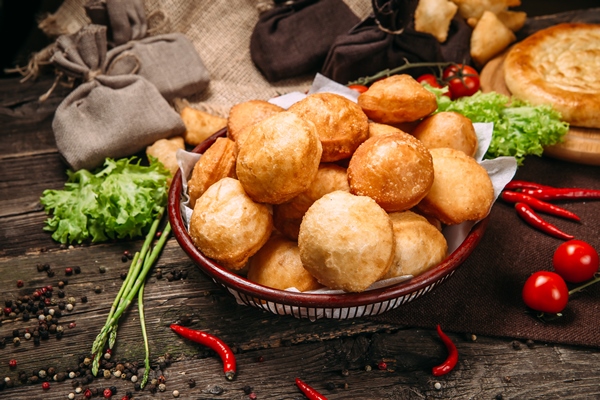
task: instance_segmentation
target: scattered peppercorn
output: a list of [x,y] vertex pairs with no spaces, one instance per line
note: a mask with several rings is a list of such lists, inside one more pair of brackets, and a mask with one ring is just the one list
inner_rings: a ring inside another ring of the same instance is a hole
[[18,288],[20,288],[24,286],[24,284],[23,280],[17,280],[16,284]]
[[533,348],[535,344],[533,340],[529,339],[526,341],[526,345],[530,348]]
[[12,368],[16,368],[17,366],[17,361],[15,359],[11,359],[9,362],[9,367]]
[[76,273],[74,274],[78,274],[81,273],[81,269],[80,266],[75,266],[73,269],[73,271]]
[[108,398],[112,397],[112,393],[111,389],[107,388],[103,390],[103,396],[108,399]]
[[42,389],[45,390],[49,390],[50,388],[50,383],[48,382],[43,382],[42,385]]
[[521,349],[521,343],[518,341],[514,340],[513,342],[512,340],[512,345],[513,349],[517,350]]
[[94,289],[95,293],[100,293],[102,292],[102,288],[100,286],[96,286]]
[[247,385],[242,388],[242,389],[244,393],[244,394],[248,395],[252,393],[253,392],[253,388],[251,386]]
[[180,394],[178,390],[174,390],[172,393],[173,397],[177,398],[177,396],[178,398]]
[[386,370],[387,368],[387,363],[383,361],[379,362],[377,366],[379,370]]
[[105,273],[106,271],[106,267],[104,266],[99,266],[98,270],[99,270],[100,273]]
[[73,269],[70,267],[66,267],[65,270],[65,275],[67,276],[71,276],[73,273]]
[[194,388],[196,386],[196,382],[195,379],[191,378],[188,381],[188,385],[190,388]]

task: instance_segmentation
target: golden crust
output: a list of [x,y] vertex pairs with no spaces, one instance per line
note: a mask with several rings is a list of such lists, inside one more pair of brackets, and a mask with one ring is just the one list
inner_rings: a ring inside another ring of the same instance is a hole
[[271,116],[284,110],[283,108],[264,100],[249,100],[244,102],[236,104],[231,107],[227,120],[227,135],[241,147],[245,138],[250,131],[249,127]]
[[206,150],[195,165],[188,183],[189,206],[193,209],[197,199],[213,184],[226,177],[235,178],[236,150],[235,142],[227,138],[220,137]]
[[264,246],[250,259],[247,276],[249,280],[262,285],[277,289],[284,290],[290,288],[295,288],[302,292],[310,290],[314,290],[322,287],[318,282],[304,267],[300,258],[300,253],[298,245],[295,241],[289,240],[279,234],[274,233]]
[[236,163],[236,173],[245,190],[253,200],[263,203],[278,204],[288,201],[306,190],[310,185],[318,170],[322,152],[322,147],[315,126],[312,122],[302,119],[292,112],[282,111],[254,125],[252,131],[239,151]]
[[256,203],[246,195],[239,181],[232,178],[224,178],[211,186],[197,201],[193,210],[189,230],[190,236],[195,245],[204,255],[217,261],[224,267],[234,270],[240,270],[245,266],[249,258],[257,252],[269,238],[273,229],[271,213],[268,206]]
[[489,212],[494,200],[494,191],[492,183],[487,171],[472,158],[461,151],[449,148],[439,148],[430,150],[433,159],[434,173],[434,179],[433,184],[429,192],[417,206],[422,213],[433,216],[448,225],[458,224],[467,221],[475,221],[484,218]]
[[215,133],[226,126],[227,120],[228,119],[186,106],[181,110],[180,115],[184,123],[186,130],[183,136],[186,144],[196,146]]
[[414,22],[415,30],[419,32],[424,32],[432,35],[441,43],[446,41],[451,22],[459,6],[448,0],[420,0],[415,11]]
[[373,198],[382,208],[389,212],[406,210],[416,205],[428,192],[434,180],[434,172],[432,160],[430,153],[420,141],[409,134],[401,132],[397,133],[371,137],[360,146],[351,159],[348,168],[348,176],[351,193]]
[[513,46],[508,53],[504,62],[504,76],[508,89],[516,97],[536,105],[549,104],[562,114],[564,120],[575,126],[600,128],[600,75],[597,71],[600,67],[600,25],[592,24],[564,23],[541,30]]
[[434,112],[437,108],[437,103],[436,96],[431,92],[426,89],[410,75],[402,74],[391,76],[373,83],[366,92],[360,94],[358,98],[358,103],[368,117],[375,122],[387,124],[396,124],[416,121]]
[[428,149],[439,148],[454,148],[461,151],[470,156],[474,156],[477,150],[478,140],[472,121],[461,114],[454,112],[440,112],[426,118],[411,132],[413,136],[420,140]]
[[179,168],[176,156],[177,149],[185,149],[184,137],[178,136],[167,139],[159,139],[151,145],[146,148],[146,155],[157,158],[163,165],[167,169],[171,172],[173,177]]
[[288,110],[315,124],[323,149],[321,162],[331,162],[349,158],[360,144],[368,138],[368,118],[357,104],[339,95],[331,93],[316,93],[310,95],[291,106]]
[[306,213],[300,227],[298,242],[301,259],[305,268],[321,283],[333,289],[338,289],[350,292],[362,292],[386,274],[393,260],[394,254],[394,240],[391,220],[385,211],[370,198],[365,196],[356,196],[344,191],[335,191],[324,196],[313,204]]
[[377,136],[382,135],[400,133],[407,133],[400,128],[389,125],[373,122],[369,122],[369,137]]
[[314,202],[326,194],[338,190],[349,192],[349,186],[346,168],[332,163],[322,163],[319,167],[316,175],[309,188],[304,192],[285,203],[273,206],[273,218],[276,229],[290,239],[297,240],[301,221],[305,213]]
[[437,227],[433,225],[424,217],[411,211],[391,213],[389,215],[393,225],[395,244],[395,255],[393,264],[384,278],[390,278],[405,275],[410,275],[417,276],[438,265],[446,258],[448,247],[446,239]]

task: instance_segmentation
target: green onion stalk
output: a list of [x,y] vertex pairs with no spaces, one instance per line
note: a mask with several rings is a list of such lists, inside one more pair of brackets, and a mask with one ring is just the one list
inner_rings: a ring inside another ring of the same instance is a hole
[[92,355],[93,359],[92,374],[97,375],[101,358],[105,347],[108,341],[108,347],[112,349],[116,341],[118,322],[121,316],[128,308],[137,294],[140,318],[146,353],[145,361],[146,371],[141,386],[143,387],[148,376],[149,370],[149,349],[145,325],[144,311],[142,302],[143,296],[143,289],[146,277],[158,258],[171,232],[171,227],[168,221],[162,233],[153,248],[152,244],[164,215],[166,207],[162,206],[153,222],[140,251],[135,254],[126,277],[117,295],[114,300],[105,323],[92,345]]

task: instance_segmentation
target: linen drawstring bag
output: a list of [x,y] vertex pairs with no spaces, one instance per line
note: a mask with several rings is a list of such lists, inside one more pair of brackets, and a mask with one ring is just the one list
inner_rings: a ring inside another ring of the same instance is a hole
[[[455,16],[451,22],[447,40],[442,44],[431,34],[419,32],[414,29],[414,14],[419,0],[372,0],[373,14],[363,20],[347,34],[339,36],[331,46],[321,73],[326,76],[342,84],[346,84],[359,78],[373,75],[385,69],[391,69],[408,63],[449,61],[470,64],[469,41],[472,30],[460,16]],[[412,68],[402,72],[415,77],[431,70],[426,68]]]
[[336,37],[347,32],[360,20],[342,0],[302,0],[284,1],[278,0],[272,9],[262,12],[252,32],[250,39],[250,52],[253,63],[268,81],[272,82],[280,80],[318,72],[322,66],[331,45]]
[[176,98],[186,98],[204,91],[208,86],[210,79],[208,71],[193,44],[185,35],[177,32],[150,36],[142,0],[108,0],[100,2],[94,0],[85,6],[86,12],[93,23],[101,23],[107,25],[107,32],[111,32],[110,43],[114,47],[109,50],[107,56],[107,69],[111,75],[130,74],[136,74],[145,78],[152,83],[167,100],[171,101]]
[[107,67],[107,43],[105,26],[90,24],[74,34],[61,36],[55,41],[55,49],[51,61],[59,72],[81,82],[57,107],[52,124],[57,147],[65,161],[73,170],[92,169],[102,165],[106,157],[119,158],[135,154],[159,139],[182,134],[185,128],[182,120],[153,84],[139,75],[111,75]]

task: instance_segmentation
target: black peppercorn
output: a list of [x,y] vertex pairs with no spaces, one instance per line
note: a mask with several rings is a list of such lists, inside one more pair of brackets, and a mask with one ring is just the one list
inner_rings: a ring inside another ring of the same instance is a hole
[[88,299],[87,300],[87,295],[86,297],[85,295],[81,297],[81,302],[83,303],[87,303]]
[[81,267],[79,266],[75,266],[73,269],[73,270],[75,273],[76,274],[82,273],[81,272]]
[[47,276],[50,277],[54,277],[55,274],[53,270],[52,269],[48,269],[47,272]]
[[[247,385],[242,388],[242,389],[244,393],[244,394],[248,395],[253,392],[253,388],[251,386]],[[190,387],[192,387],[191,385]],[[194,383],[195,385],[195,382]]]

